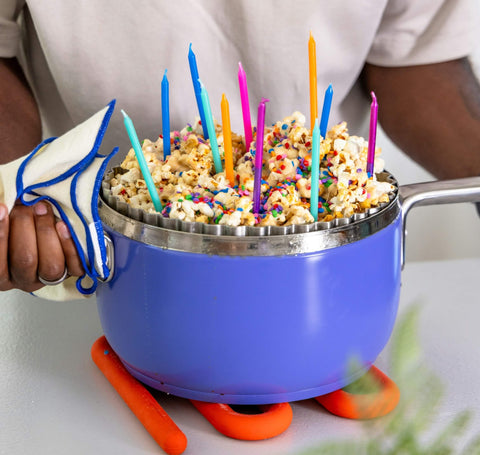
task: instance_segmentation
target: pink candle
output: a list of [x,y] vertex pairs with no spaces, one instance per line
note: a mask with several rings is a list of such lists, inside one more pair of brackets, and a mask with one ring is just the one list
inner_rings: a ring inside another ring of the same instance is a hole
[[260,204],[261,182],[263,162],[263,146],[264,138],[265,116],[266,103],[268,99],[263,98],[258,107],[257,128],[255,159],[254,185],[253,202],[253,213],[258,215],[260,208]]
[[366,170],[369,177],[372,177],[374,173],[375,149],[376,145],[376,136],[378,113],[378,105],[376,97],[373,91],[371,93],[372,99],[370,115],[370,124],[368,145],[367,164]]
[[246,150],[248,151],[250,147],[252,140],[252,129],[250,112],[249,105],[248,89],[247,85],[246,74],[242,66],[241,62],[239,62],[239,67],[238,76],[240,91],[241,102],[243,119],[244,126],[245,140]]

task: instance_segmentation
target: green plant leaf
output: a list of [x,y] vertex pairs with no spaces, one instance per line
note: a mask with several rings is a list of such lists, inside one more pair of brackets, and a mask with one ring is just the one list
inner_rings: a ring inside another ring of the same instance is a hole
[[302,452],[298,455],[367,455],[374,455],[367,452],[365,443],[361,441],[343,441],[339,442],[330,442],[322,444],[320,447],[312,448]]
[[419,314],[419,305],[411,305],[397,322],[397,325],[392,335],[391,342],[391,374],[400,383],[414,377],[417,368],[421,363],[421,348],[418,339],[417,331]]
[[480,435],[477,435],[468,445],[461,453],[461,455],[480,455]]
[[[366,435],[357,441],[330,442],[301,453],[301,455],[453,455],[459,438],[466,432],[472,414],[468,411],[460,412],[440,431],[436,431],[427,441],[425,432],[430,429],[438,411],[443,392],[441,381],[426,368],[417,334],[417,330],[420,305],[414,305],[407,309],[399,320],[390,342],[391,348],[391,374],[401,391],[400,402],[395,410],[387,416],[362,422]],[[379,386],[372,376],[367,374],[344,389],[351,393],[371,393]],[[461,453],[463,455],[480,455],[480,435],[477,435]],[[351,362],[352,371],[358,371],[359,365]]]
[[459,414],[453,418],[453,419],[446,427],[436,438],[431,444],[429,450],[431,451],[428,453],[437,453],[440,449],[451,448],[453,444],[457,441],[460,436],[464,434],[467,428],[472,416],[470,411],[464,411]]

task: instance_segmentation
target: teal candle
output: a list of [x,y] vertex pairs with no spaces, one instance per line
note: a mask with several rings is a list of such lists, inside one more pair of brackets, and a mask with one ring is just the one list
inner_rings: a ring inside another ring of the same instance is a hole
[[140,143],[132,121],[123,109],[122,113],[124,117],[124,124],[138,162],[144,179],[155,209],[157,212],[161,212],[163,208],[157,191],[143,153],[142,148]]
[[333,93],[333,89],[331,83],[327,89],[325,93],[320,124],[320,133],[323,138],[327,137],[326,136],[329,118],[332,103]]
[[216,174],[223,172],[222,164],[218,147],[217,139],[215,130],[213,120],[208,94],[204,86],[199,79],[199,83],[201,88],[201,97],[205,115],[205,119],[212,153],[215,167]]
[[171,154],[170,134],[170,127],[169,104],[169,85],[167,75],[167,70],[165,70],[161,85],[161,94],[162,122],[163,146],[164,159]]
[[310,207],[310,211],[315,221],[318,221],[318,204],[319,182],[319,163],[320,141],[320,134],[318,118],[317,120],[316,118],[312,135],[312,144],[311,157],[312,161],[311,166],[311,190]]

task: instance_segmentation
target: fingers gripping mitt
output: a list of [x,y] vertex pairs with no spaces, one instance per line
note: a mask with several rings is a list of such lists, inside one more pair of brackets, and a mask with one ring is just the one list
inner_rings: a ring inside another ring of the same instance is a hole
[[34,294],[55,300],[65,300],[90,295],[95,292],[99,280],[107,279],[110,273],[107,263],[107,248],[97,206],[102,177],[110,159],[118,151],[118,147],[107,155],[100,154],[99,149],[114,109],[115,101],[112,101],[103,109],[82,123],[58,138],[50,138],[42,142],[28,155],[0,167],[0,202],[5,203],[10,212],[18,198],[26,206],[32,205],[41,200],[49,202],[52,206],[56,215],[64,221],[70,230],[85,272],[82,277],[70,277],[59,285],[44,287]]

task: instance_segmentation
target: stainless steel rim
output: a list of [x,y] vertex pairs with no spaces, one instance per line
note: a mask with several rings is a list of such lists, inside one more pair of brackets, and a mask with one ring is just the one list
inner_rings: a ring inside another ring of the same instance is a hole
[[[131,239],[168,250],[194,253],[239,256],[276,256],[318,252],[349,244],[370,236],[390,225],[401,213],[403,230],[405,235],[406,215],[413,206],[480,201],[480,177],[468,178],[446,181],[427,182],[399,187],[393,176],[385,171],[379,177],[391,183],[395,189],[390,195],[390,202],[380,207],[352,217],[348,219],[337,219],[328,223],[321,222],[289,227],[289,232],[285,233],[284,228],[235,228],[229,229],[224,227],[182,222],[161,217],[159,214],[150,214],[138,209],[131,210],[126,203],[118,204],[109,193],[109,187],[104,179],[103,196],[108,202],[99,201],[99,211],[104,224],[113,230]],[[402,266],[406,255],[402,254]],[[403,239],[402,252],[405,246],[405,239]],[[107,205],[115,206],[116,211]]]
[[288,234],[284,235],[248,235],[244,236],[232,235],[218,235],[180,231],[152,225],[123,215],[110,207],[101,199],[99,203],[99,213],[104,224],[114,231],[133,240],[168,250],[192,253],[216,255],[243,256],[274,256],[295,255],[331,249],[352,243],[370,236],[390,225],[400,214],[400,206],[397,195],[393,200],[384,207],[368,216],[354,218],[346,220],[339,219],[326,224],[331,224],[330,228],[314,231]]

